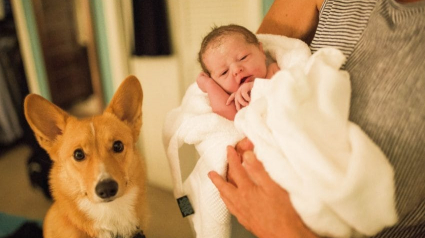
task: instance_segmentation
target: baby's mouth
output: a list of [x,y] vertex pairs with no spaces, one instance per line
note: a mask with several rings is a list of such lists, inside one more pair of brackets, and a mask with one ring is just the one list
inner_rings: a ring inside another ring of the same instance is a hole
[[247,81],[250,77],[251,76],[245,76],[247,77],[243,77],[240,82],[240,86],[241,85]]

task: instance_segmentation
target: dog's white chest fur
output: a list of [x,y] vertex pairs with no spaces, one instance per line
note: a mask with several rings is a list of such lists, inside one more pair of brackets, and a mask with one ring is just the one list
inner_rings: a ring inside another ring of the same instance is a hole
[[137,192],[137,188],[132,188],[127,194],[111,202],[103,203],[94,203],[85,198],[79,202],[79,208],[89,216],[94,222],[94,228],[99,231],[98,238],[113,238],[118,236],[121,237],[132,237],[138,229],[139,223],[135,210]]

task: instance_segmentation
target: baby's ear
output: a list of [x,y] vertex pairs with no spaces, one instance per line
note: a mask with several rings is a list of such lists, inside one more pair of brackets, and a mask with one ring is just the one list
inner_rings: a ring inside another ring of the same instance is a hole
[[122,82],[105,111],[106,112],[111,113],[118,117],[122,121],[127,123],[131,127],[133,134],[133,138],[137,141],[142,123],[142,109],[143,93],[141,85],[138,79],[134,76],[129,76]]
[[57,137],[63,134],[66,125],[66,121],[69,115],[61,109],[52,103],[40,96],[35,94],[29,94],[25,99],[24,106],[24,110],[26,119],[31,128],[34,132],[37,139],[41,147],[49,151],[56,141]]
[[265,53],[263,47],[262,43],[260,41],[258,46],[261,51],[261,52]]
[[263,56],[265,60],[268,60],[269,56],[269,52],[264,51],[263,45],[260,41],[258,47],[262,53]]

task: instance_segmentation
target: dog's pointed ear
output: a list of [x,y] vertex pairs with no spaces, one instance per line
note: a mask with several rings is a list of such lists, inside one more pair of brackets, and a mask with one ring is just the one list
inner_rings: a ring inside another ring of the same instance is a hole
[[125,122],[132,128],[134,141],[137,141],[140,131],[142,124],[142,111],[143,93],[141,85],[138,79],[134,76],[128,76],[122,83],[114,95],[111,101],[105,111],[113,114],[117,116],[121,121]]
[[24,111],[26,119],[31,128],[35,134],[36,138],[41,146],[48,151],[54,144],[58,136],[62,135],[65,128],[67,117],[68,119],[69,115],[61,109],[52,103],[40,96],[35,94],[30,94],[25,98],[24,107]]

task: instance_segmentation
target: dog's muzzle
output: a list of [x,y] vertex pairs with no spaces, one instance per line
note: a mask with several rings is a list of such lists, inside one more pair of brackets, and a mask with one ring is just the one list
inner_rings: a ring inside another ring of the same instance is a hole
[[109,179],[110,180],[105,180],[98,183],[95,188],[95,193],[96,191],[97,196],[103,199],[109,199],[113,197],[117,194],[118,190],[118,184],[116,181]]

